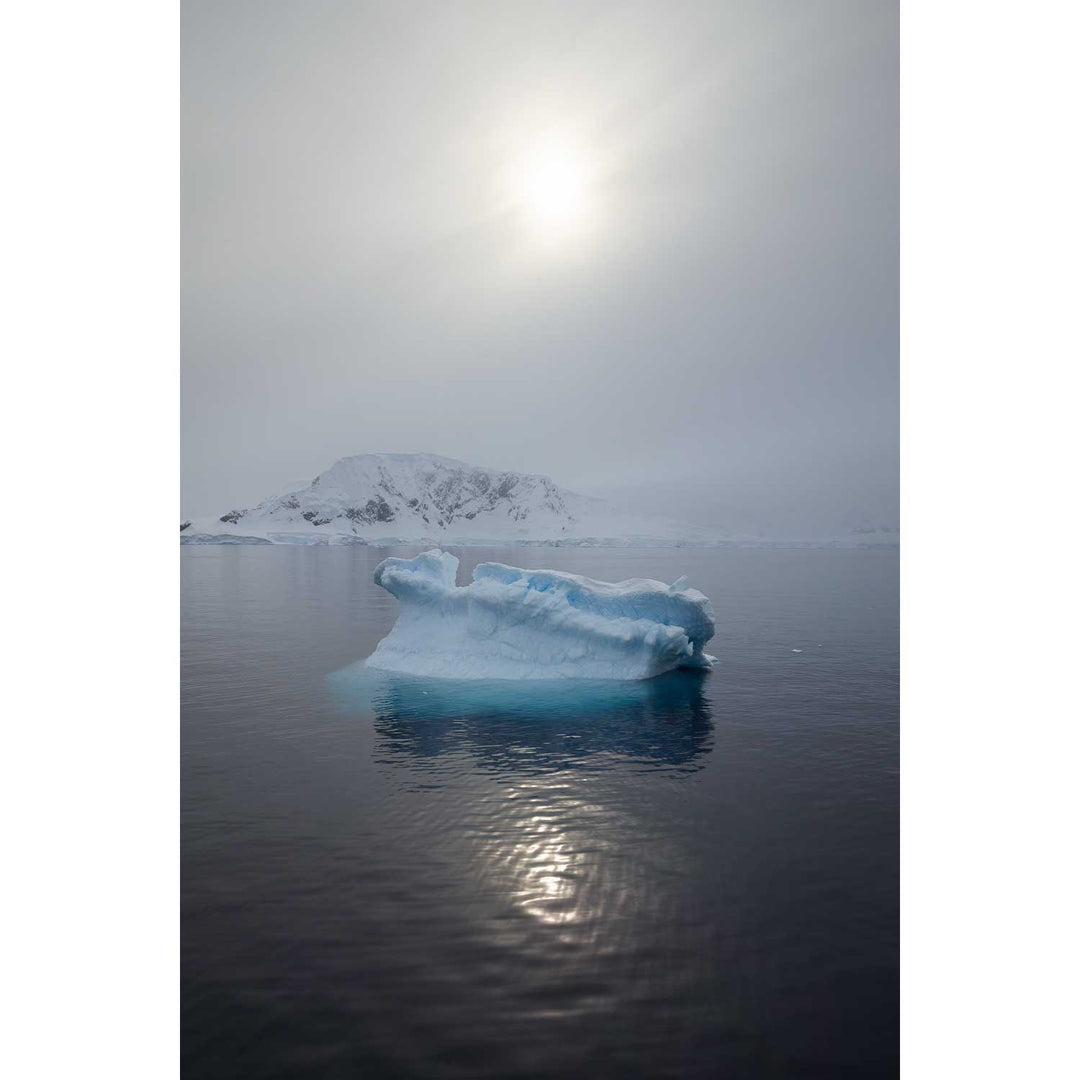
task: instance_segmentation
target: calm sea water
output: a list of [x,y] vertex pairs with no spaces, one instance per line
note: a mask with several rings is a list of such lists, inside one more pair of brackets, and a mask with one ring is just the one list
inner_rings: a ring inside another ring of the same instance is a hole
[[354,666],[392,626],[396,604],[370,580],[378,560],[407,548],[182,547],[182,1063],[185,1077],[864,1077],[896,1075],[898,1067],[898,552],[894,550],[687,550],[461,549],[460,582],[480,560],[559,568],[609,580],[642,576],[671,581],[683,573],[713,600],[719,627],[710,649],[721,661],[707,676],[680,673],[639,684],[477,687],[379,676]]

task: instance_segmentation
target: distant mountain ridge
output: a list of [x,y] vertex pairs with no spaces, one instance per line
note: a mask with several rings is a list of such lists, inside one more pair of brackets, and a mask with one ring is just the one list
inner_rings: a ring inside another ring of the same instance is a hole
[[495,470],[428,453],[369,453],[342,458],[305,487],[266,499],[252,509],[232,509],[215,518],[181,523],[181,542],[360,543],[392,539],[417,540],[566,541],[596,539],[648,539],[666,541],[707,538],[707,531],[691,525],[620,510],[602,501],[561,488],[546,476]]

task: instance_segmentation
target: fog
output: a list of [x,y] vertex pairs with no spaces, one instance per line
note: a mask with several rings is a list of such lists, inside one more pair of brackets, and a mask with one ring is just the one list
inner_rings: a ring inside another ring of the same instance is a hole
[[700,524],[772,536],[832,535],[898,521],[898,15],[892,2],[525,3],[187,2],[182,7],[182,513],[187,517],[251,505],[294,480],[306,482],[341,456],[375,450],[428,451],[498,468],[545,473],[566,487],[635,501]]

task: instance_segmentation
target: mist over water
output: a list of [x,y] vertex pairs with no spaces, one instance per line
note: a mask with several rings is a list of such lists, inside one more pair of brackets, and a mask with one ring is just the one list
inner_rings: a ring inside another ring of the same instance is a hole
[[363,548],[182,548],[183,1048],[185,1076],[644,1077],[895,1076],[897,1061],[898,551],[785,549],[663,550],[455,549],[466,577],[480,560],[543,566],[614,580],[643,575],[669,581],[686,572],[717,610],[716,668],[708,674],[678,672],[644,683],[474,684],[392,676],[358,666],[394,622],[395,602],[370,579],[382,552]]

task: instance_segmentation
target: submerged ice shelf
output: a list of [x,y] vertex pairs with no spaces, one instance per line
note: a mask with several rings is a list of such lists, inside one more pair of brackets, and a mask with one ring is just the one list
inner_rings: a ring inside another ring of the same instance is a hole
[[435,549],[409,559],[387,558],[375,569],[374,581],[395,596],[402,606],[396,625],[367,661],[368,666],[394,672],[455,679],[646,679],[679,667],[708,668],[714,660],[702,650],[716,629],[709,599],[680,579],[671,586],[643,578],[613,584],[553,570],[526,570],[492,562],[476,566],[471,585],[456,586],[458,558]]

